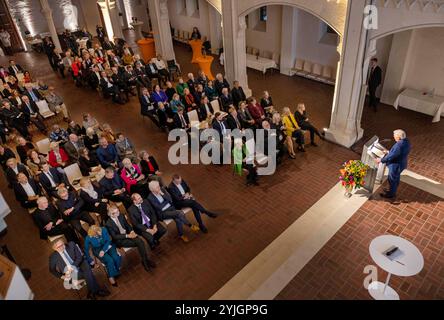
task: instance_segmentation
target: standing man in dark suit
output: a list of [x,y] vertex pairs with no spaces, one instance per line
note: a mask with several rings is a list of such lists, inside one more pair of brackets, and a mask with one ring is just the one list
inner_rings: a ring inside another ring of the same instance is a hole
[[53,204],[49,204],[47,197],[41,197],[37,199],[37,209],[34,213],[33,216],[36,223],[39,228],[41,236],[45,237],[52,236],[63,235],[68,242],[74,241],[73,242],[79,243],[79,240],[74,230],[71,226],[64,221],[59,213]]
[[233,88],[231,92],[232,97],[234,106],[237,108],[239,107],[239,103],[242,101],[246,101],[247,98],[242,87],[240,86],[239,81],[234,81],[233,86]]
[[382,81],[382,71],[380,67],[378,65],[378,59],[376,58],[372,58],[370,62],[370,74],[368,82],[369,92],[369,106],[373,108],[376,113],[377,110],[378,100],[376,96],[376,92]]
[[103,297],[109,295],[108,291],[101,288],[100,287],[87,261],[84,257],[82,252],[74,242],[70,242],[65,245],[62,239],[60,239],[55,241],[52,245],[54,251],[49,258],[49,270],[54,276],[63,280],[65,285],[70,287],[75,285],[72,280],[78,280],[85,279],[88,290],[88,299],[92,299],[95,300],[97,296]]
[[196,200],[192,194],[190,188],[187,183],[183,180],[181,176],[175,173],[171,182],[168,188],[173,200],[174,206],[179,209],[190,207],[192,210],[196,220],[198,222],[200,230],[205,233],[209,232],[203,223],[201,216],[201,212],[205,214],[212,218],[215,218],[219,215],[213,213],[206,209],[198,202]]
[[72,225],[84,238],[87,236],[87,232],[82,228],[80,221],[84,221],[90,226],[95,224],[95,222],[88,212],[84,211],[84,201],[79,197],[75,191],[70,192],[65,188],[60,188],[57,193],[59,198],[57,205],[62,216],[64,220]]
[[148,243],[152,249],[159,245],[159,241],[162,236],[166,233],[166,229],[159,223],[154,210],[148,201],[143,199],[138,193],[134,193],[131,197],[133,204],[128,210],[129,215],[133,225],[137,234],[143,237]]
[[115,206],[111,206],[108,210],[109,218],[106,223],[106,227],[109,232],[112,239],[118,248],[122,248],[137,247],[143,265],[146,271],[151,271],[151,268],[155,268],[156,264],[148,258],[148,251],[143,240],[139,238],[124,216],[125,215],[120,214],[119,209]]
[[411,149],[411,145],[404,130],[397,129],[399,130],[395,130],[393,136],[396,143],[391,149],[390,152],[381,159],[375,160],[379,163],[385,163],[389,169],[388,181],[390,186],[389,190],[385,190],[384,189],[385,193],[381,193],[381,197],[391,199],[396,197],[396,193],[400,182],[401,173],[407,168],[408,158]]

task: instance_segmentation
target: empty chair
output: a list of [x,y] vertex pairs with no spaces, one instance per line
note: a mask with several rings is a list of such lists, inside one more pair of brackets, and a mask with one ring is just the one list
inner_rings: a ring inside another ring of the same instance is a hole
[[312,73],[313,65],[313,63],[309,61],[305,61],[304,64],[303,70],[307,75]]
[[322,65],[315,63],[314,65],[313,63],[312,73],[308,74],[307,77],[313,80],[317,80],[321,78],[322,74]]
[[273,55],[270,51],[263,50],[261,55],[262,57],[268,59],[272,59]]
[[57,115],[49,109],[48,103],[44,100],[41,100],[36,102],[37,108],[38,106],[39,111],[43,118],[46,118],[44,119]]
[[280,54],[276,52],[274,52],[272,56],[272,60],[275,61],[278,66],[280,65]]
[[192,127],[199,126],[200,124],[199,117],[198,119],[198,114],[196,110],[193,110],[187,113],[189,118],[190,124]]
[[218,112],[220,112],[220,105],[218,100],[215,100],[211,101],[211,104],[215,113]]
[[324,66],[322,74],[322,77],[327,80],[332,79],[333,77],[332,68],[329,66]]
[[184,31],[184,41],[187,42],[189,41],[190,37],[190,33],[188,31]]
[[76,189],[80,188],[79,183],[80,180],[83,176],[77,163],[75,163],[71,165],[64,168],[64,171],[67,177],[70,184],[73,185]]
[[294,65],[294,70],[299,71],[303,71],[304,61],[305,60],[300,59],[296,59],[295,66]]
[[47,138],[36,142],[36,145],[39,152],[43,154],[48,154],[50,150],[49,146],[50,144],[50,140]]
[[253,48],[252,49],[252,55],[253,55],[257,56],[259,53],[259,49]]
[[246,47],[246,53],[248,54],[252,54],[253,48],[249,47]]

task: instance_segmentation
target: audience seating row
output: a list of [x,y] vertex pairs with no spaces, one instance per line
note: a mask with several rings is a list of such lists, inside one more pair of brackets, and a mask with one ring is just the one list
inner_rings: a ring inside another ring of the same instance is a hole
[[324,66],[317,63],[313,63],[309,61],[297,58],[294,67],[292,70],[293,74],[300,76],[305,77],[309,79],[325,83],[331,85],[335,85],[336,79],[336,71],[330,66]]

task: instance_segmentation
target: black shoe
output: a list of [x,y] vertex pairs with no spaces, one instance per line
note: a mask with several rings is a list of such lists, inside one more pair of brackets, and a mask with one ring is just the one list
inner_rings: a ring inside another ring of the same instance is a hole
[[387,193],[382,193],[379,195],[383,198],[389,199],[393,199],[394,197],[394,196]]
[[105,290],[106,289],[102,289],[97,292],[97,296],[101,297],[105,297],[110,295],[110,293],[107,289]]
[[90,292],[88,292],[87,297],[88,300],[97,300],[97,299],[96,295]]
[[211,218],[217,218],[218,216],[218,214],[210,212],[206,212],[207,215]]
[[208,229],[204,226],[199,226],[200,230],[204,233],[207,234],[208,233]]

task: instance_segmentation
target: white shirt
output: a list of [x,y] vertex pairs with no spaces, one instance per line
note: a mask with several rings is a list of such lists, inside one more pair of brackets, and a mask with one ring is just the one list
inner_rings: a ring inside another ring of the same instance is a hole
[[13,171],[17,174],[20,172],[18,172],[18,168],[17,165],[14,169],[13,167]]
[[164,61],[163,60],[153,59],[153,61],[155,64],[158,70],[165,69],[166,69],[166,66]]
[[185,190],[183,188],[181,184],[177,184],[179,185],[176,184],[176,187],[178,188],[182,195],[186,194],[185,193]]
[[60,255],[65,263],[68,269],[70,266],[73,270],[74,266],[73,265],[72,266],[66,257],[65,254],[68,255],[69,255],[65,249],[62,253],[59,252]]
[[21,185],[26,193],[28,197],[32,197],[36,196],[36,195],[33,189],[30,185],[28,181],[26,184],[21,184]]
[[49,180],[51,184],[51,185],[53,188],[57,186],[56,185],[52,178],[52,177],[49,172],[44,172],[44,173],[47,177]]
[[120,234],[124,235],[125,233],[126,235],[126,232],[124,228],[122,226],[118,218],[116,218],[112,217],[112,219],[115,223],[119,229]]
[[[160,195],[155,195],[155,196],[159,201],[161,204],[165,201],[163,197]],[[168,202],[162,209],[163,211],[171,207],[171,206]]]

